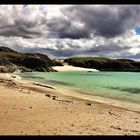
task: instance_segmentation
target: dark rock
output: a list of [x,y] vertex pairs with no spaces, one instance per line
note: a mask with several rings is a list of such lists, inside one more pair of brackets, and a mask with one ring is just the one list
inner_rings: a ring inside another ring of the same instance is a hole
[[17,77],[13,75],[10,77],[15,78]]
[[50,98],[52,96],[48,94],[46,94],[44,95]]
[[88,103],[85,104],[91,106],[91,103],[86,102]]

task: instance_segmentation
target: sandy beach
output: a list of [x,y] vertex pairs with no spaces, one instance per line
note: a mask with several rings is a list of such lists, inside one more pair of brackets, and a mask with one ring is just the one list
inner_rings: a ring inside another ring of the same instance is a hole
[[98,70],[97,69],[93,69],[85,68],[77,67],[69,65],[66,65],[62,66],[57,66],[51,67],[54,69],[60,72],[61,71],[84,71],[97,72]]
[[75,97],[70,96],[71,91],[67,92],[66,90],[56,88],[48,85],[44,85],[39,83],[35,83],[31,81],[24,81],[19,77],[11,76],[7,74],[0,74],[0,122],[0,135],[140,135],[140,109],[138,104],[127,103],[120,101],[114,101],[110,99],[106,99],[98,97],[92,97],[92,99],[88,96],[81,96],[77,93]]

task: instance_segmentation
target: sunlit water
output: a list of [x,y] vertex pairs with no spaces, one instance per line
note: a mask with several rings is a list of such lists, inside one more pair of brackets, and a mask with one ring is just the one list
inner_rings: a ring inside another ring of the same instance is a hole
[[[24,79],[29,78],[36,81],[55,86],[57,86],[72,90],[77,90],[75,91],[80,92],[83,94],[87,94],[96,95],[104,97],[107,97],[115,99],[124,100],[137,103],[140,103],[140,73],[134,72],[48,72],[29,72],[27,73],[23,73],[19,74],[21,77],[26,78]],[[71,94],[75,94],[72,91]]]

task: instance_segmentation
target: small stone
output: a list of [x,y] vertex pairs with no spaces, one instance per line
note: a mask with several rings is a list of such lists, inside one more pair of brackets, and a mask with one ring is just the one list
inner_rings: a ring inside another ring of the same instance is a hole
[[86,105],[91,106],[91,103],[88,103],[87,101]]
[[52,96],[52,98],[57,98],[57,96]]
[[48,94],[44,94],[46,95],[45,96],[50,97],[52,96]]

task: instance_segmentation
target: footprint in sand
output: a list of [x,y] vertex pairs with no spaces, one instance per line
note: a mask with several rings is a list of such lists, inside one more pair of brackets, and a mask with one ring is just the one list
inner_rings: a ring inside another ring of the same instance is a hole
[[79,113],[76,113],[76,115],[79,115]]
[[67,107],[63,108],[67,110],[68,108]]
[[5,113],[5,117],[7,115],[8,111],[6,111]]
[[132,132],[140,132],[140,131],[136,130],[129,130]]
[[72,122],[71,126],[75,126]]
[[119,126],[115,126],[111,125],[110,127],[118,130],[122,130]]
[[25,110],[27,109],[21,108],[19,109],[21,110]]

